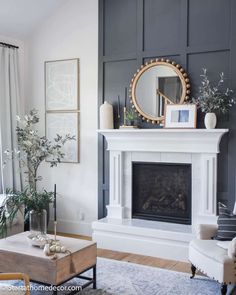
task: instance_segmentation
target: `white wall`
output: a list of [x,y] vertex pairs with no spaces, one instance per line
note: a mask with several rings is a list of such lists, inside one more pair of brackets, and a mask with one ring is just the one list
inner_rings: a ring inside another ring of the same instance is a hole
[[44,119],[45,106],[44,99],[44,62],[50,60],[56,60],[74,58],[80,58],[80,97],[81,123],[80,130],[81,134],[80,153],[80,164],[69,164],[63,163],[55,168],[50,168],[48,163],[43,164],[39,174],[43,176],[42,186],[48,190],[52,190],[56,182],[59,195],[58,200],[58,227],[59,231],[79,234],[91,235],[91,222],[97,218],[97,136],[96,132],[97,126],[97,91],[98,69],[98,0],[69,0],[61,7],[30,36],[27,42],[29,57],[29,66],[27,91],[28,101],[28,109],[35,108],[39,110],[41,118],[40,131],[43,135],[45,130]]
[[19,47],[18,51],[19,57],[19,66],[20,84],[20,91],[22,103],[22,109],[24,109],[25,91],[25,79],[26,71],[25,62],[25,58],[26,54],[25,45],[24,41],[6,36],[0,35],[0,42],[2,42],[17,46]]

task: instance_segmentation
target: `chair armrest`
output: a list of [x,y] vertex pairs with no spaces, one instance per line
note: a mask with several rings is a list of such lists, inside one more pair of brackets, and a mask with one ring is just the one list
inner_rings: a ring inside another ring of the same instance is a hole
[[26,289],[26,293],[24,294],[29,295],[30,295],[30,280],[28,275],[21,273],[0,273],[0,280],[24,280]]
[[228,247],[228,255],[230,258],[235,260],[236,254],[236,238],[233,238]]
[[208,240],[215,236],[217,231],[218,226],[214,224],[199,224],[197,228],[197,238],[203,240]]

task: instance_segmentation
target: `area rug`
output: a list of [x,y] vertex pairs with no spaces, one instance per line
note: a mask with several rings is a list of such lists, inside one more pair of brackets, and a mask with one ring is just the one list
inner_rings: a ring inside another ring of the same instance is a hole
[[[154,267],[144,266],[127,262],[118,261],[102,258],[98,258],[97,267],[97,290],[95,290],[88,288],[78,293],[78,295],[156,295],[215,295],[220,294],[220,284],[205,277],[197,276],[193,279],[189,279],[189,274],[162,269]],[[82,280],[74,279],[67,283],[68,286],[80,284]],[[53,294],[52,293],[43,291],[32,291],[31,294],[34,295]],[[64,292],[58,292],[58,294],[63,295],[68,294]],[[91,275],[91,273],[87,271],[86,275]],[[235,294],[232,290],[230,293],[231,294]],[[14,282],[15,287],[18,283]]]

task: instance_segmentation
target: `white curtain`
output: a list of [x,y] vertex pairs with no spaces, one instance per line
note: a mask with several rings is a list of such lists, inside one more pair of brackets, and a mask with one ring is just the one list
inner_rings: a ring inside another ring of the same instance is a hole
[[17,160],[12,161],[8,161],[4,168],[3,166],[3,162],[6,157],[3,152],[7,149],[12,150],[17,149],[17,140],[15,131],[17,122],[16,121],[16,115],[20,115],[20,99],[19,76],[19,70],[18,49],[0,46],[0,162],[0,174],[1,178],[0,185],[0,192],[4,194],[7,188],[20,190],[22,187],[22,182],[19,164]]

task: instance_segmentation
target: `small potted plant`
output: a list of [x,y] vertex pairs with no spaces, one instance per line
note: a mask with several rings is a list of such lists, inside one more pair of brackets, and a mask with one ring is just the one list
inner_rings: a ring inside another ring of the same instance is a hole
[[202,79],[201,84],[199,88],[199,93],[197,98],[193,98],[193,102],[206,114],[204,119],[205,127],[208,129],[214,129],[216,125],[217,121],[216,113],[223,113],[223,114],[227,113],[232,106],[236,103],[236,99],[232,96],[233,90],[229,88],[223,88],[224,82],[224,72],[220,73],[220,78],[218,82],[214,86],[209,80],[207,74],[207,70],[203,68],[203,74],[201,75]]
[[26,187],[20,192],[9,188],[6,192],[6,197],[4,202],[0,208],[0,236],[5,236],[7,233],[7,225],[11,226],[14,219],[18,213],[23,208],[25,208],[27,213],[26,216],[31,214],[32,227],[38,227],[43,234],[46,232],[47,212],[50,204],[53,200],[53,192],[48,192],[45,190],[39,190],[37,187],[37,182],[43,179],[38,174],[38,169],[46,158],[49,162],[51,167],[57,166],[57,165],[65,155],[62,151],[62,147],[67,141],[74,140],[74,136],[67,135],[63,137],[57,134],[56,138],[51,141],[44,136],[40,136],[34,126],[39,122],[38,112],[35,110],[31,110],[29,114],[21,118],[17,115],[18,126],[16,127],[16,131],[18,143],[18,149],[13,151],[9,150],[5,150],[6,158],[5,165],[7,164],[7,160],[18,160],[21,168],[26,176]]
[[132,107],[129,111],[127,108],[126,113],[126,122],[127,126],[130,126],[137,127],[137,122],[138,116],[134,109]]

